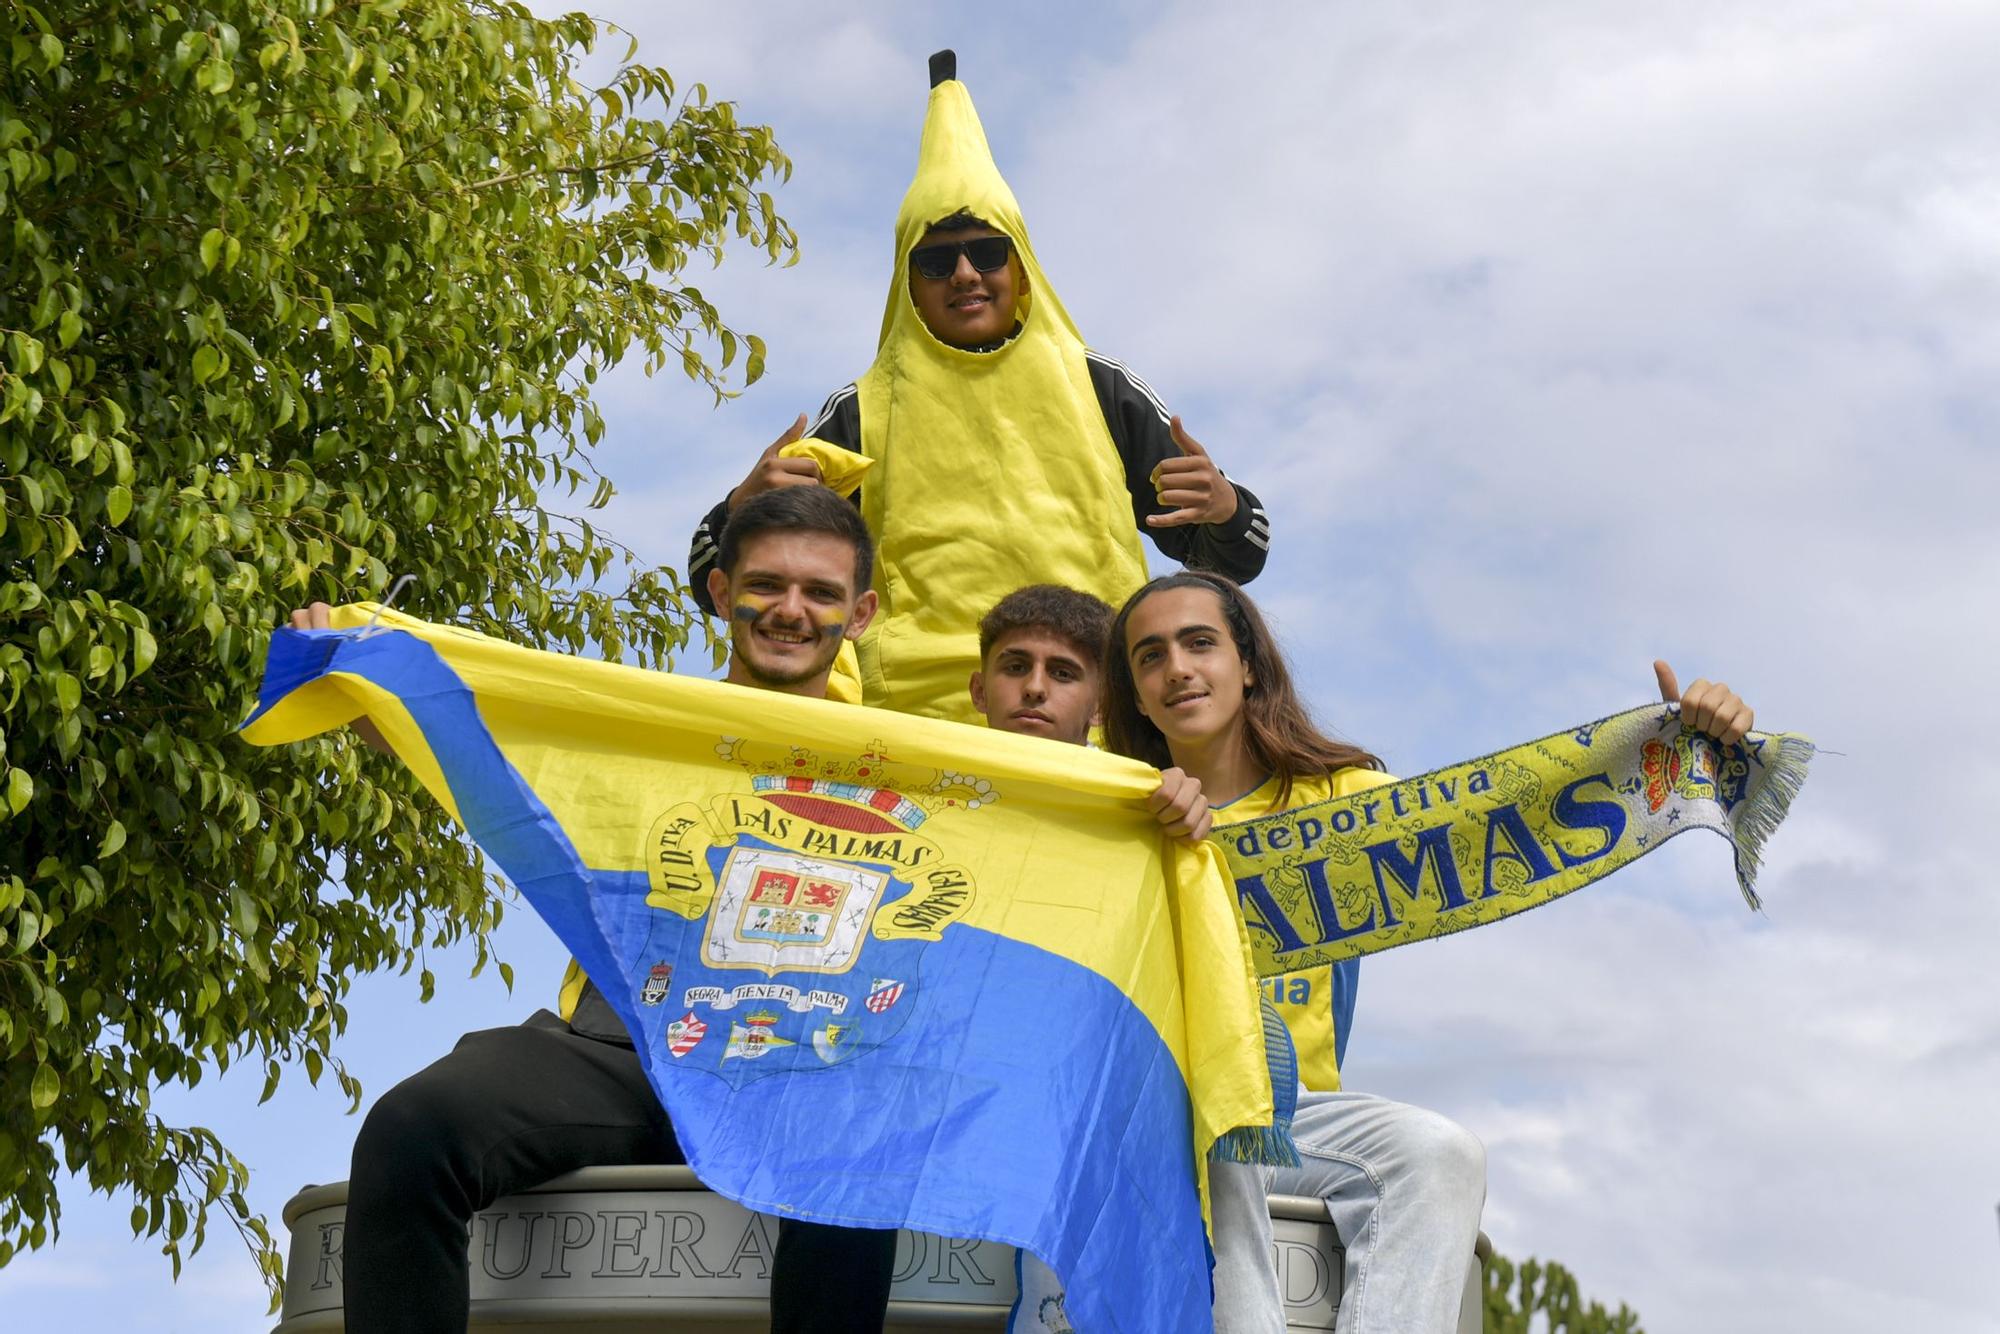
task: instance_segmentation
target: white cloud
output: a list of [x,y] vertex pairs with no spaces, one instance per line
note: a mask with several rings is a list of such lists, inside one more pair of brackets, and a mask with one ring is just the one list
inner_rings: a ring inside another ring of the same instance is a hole
[[873,344],[889,223],[914,158],[925,52],[952,42],[1054,281],[1091,341],[1134,363],[1274,513],[1274,566],[1258,586],[1326,714],[1410,772],[1643,700],[1655,653],[1742,688],[1768,725],[1806,729],[1829,748],[1766,863],[1767,918],[1743,912],[1718,840],[1686,838],[1610,883],[1526,919],[1369,962],[1350,1069],[1353,1084],[1447,1110],[1490,1145],[1489,1231],[1506,1252],[1560,1258],[1599,1300],[1631,1302],[1652,1330],[1995,1333],[2000,1009],[1992,984],[2000,895],[1973,843],[1999,779],[1994,608],[2000,412],[2000,132],[1989,70],[2000,10],[1972,3],[1429,5],[1349,3],[986,16],[794,6],[689,16],[635,4],[611,11],[660,59],[774,123],[800,170],[779,199],[804,234],[807,258],[787,272],[735,260],[701,283],[733,318],[771,340],[771,381],[716,412],[670,374],[650,383],[623,369],[605,387],[616,532],[676,566],[694,521],[794,415],[864,368]]
[[[1738,683],[1771,725],[1803,727],[1831,747],[1770,854],[1763,921],[1736,904],[1720,844],[1688,839],[1593,895],[1514,924],[1368,964],[1351,1071],[1357,1084],[1448,1109],[1490,1141],[1489,1229],[1507,1250],[1562,1258],[1597,1296],[1629,1299],[1655,1329],[1994,1330],[1992,1245],[2000,1156],[1979,1130],[2000,1097],[2000,1008],[1989,984],[2000,911],[1968,843],[1992,788],[1995,543],[1996,296],[1989,224],[2000,196],[2000,145],[1981,61],[2000,16],[1972,6],[1626,8],[1350,5],[1178,11],[1133,43],[1131,57],[1045,116],[1017,181],[1044,256],[1088,335],[1143,367],[1221,460],[1264,494],[1274,513],[1274,568],[1261,584],[1327,713],[1406,768],[1465,755],[1645,697],[1652,655]],[[1092,126],[1092,153],[1057,126]]]

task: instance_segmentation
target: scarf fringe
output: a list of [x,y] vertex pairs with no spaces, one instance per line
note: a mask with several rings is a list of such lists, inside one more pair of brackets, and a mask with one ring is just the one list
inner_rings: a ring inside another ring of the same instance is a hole
[[1245,1163],[1291,1167],[1303,1166],[1290,1132],[1297,1105],[1298,1063],[1291,1033],[1270,999],[1259,994],[1259,1005],[1266,1058],[1273,1095],[1273,1117],[1270,1125],[1243,1125],[1221,1135],[1209,1152],[1211,1161]]
[[1217,1139],[1209,1154],[1210,1161],[1296,1167],[1302,1163],[1288,1126],[1271,1125],[1267,1126],[1242,1126],[1227,1132]]
[[1812,742],[1800,736],[1782,735],[1773,738],[1773,754],[1766,759],[1767,775],[1740,811],[1731,813],[1732,841],[1735,852],[1735,867],[1740,890],[1751,910],[1761,910],[1761,901],[1754,886],[1766,840],[1779,827],[1804,784],[1816,748]]

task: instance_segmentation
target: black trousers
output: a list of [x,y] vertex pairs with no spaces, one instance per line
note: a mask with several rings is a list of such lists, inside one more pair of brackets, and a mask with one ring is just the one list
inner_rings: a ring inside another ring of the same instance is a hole
[[[367,1114],[353,1151],[344,1242],[345,1321],[349,1334],[464,1334],[469,1304],[468,1234],[473,1215],[500,1197],[585,1166],[619,1164],[678,1164],[684,1161],[671,1126],[631,1046],[583,1035],[546,1010],[519,1026],[468,1033],[451,1053],[389,1090]],[[895,1231],[842,1228],[781,1219],[771,1285],[772,1330],[785,1334],[876,1334],[884,1322],[893,1265]]]

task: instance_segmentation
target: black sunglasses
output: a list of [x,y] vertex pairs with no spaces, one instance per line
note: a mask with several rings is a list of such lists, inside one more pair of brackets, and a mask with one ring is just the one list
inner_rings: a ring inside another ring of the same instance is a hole
[[1005,266],[1012,251],[1011,239],[1005,236],[995,236],[917,247],[910,254],[910,262],[923,277],[936,280],[948,278],[956,269],[960,253],[967,258],[975,270],[981,273],[993,272]]

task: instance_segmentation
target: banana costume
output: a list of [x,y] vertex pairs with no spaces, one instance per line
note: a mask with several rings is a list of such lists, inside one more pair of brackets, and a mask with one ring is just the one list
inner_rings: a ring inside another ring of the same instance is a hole
[[[863,518],[878,537],[878,621],[859,646],[864,698],[897,710],[975,721],[965,679],[977,660],[977,622],[1002,596],[1028,583],[1049,582],[1080,588],[1117,605],[1146,579],[1145,560],[1126,508],[1116,452],[1090,389],[1083,341],[1039,266],[1015,196],[999,174],[965,84],[948,77],[932,88],[916,174],[898,212],[896,257],[876,361],[858,383],[864,455],[876,462],[862,497]],[[908,255],[931,224],[964,209],[1010,236],[1027,281],[1016,312],[1020,333],[993,352],[969,352],[943,343],[926,328],[909,293]],[[991,540],[1040,533],[1042,541]]]
[[[878,614],[859,646],[858,671],[866,704],[976,723],[966,679],[978,665],[977,622],[1003,596],[1029,583],[1058,583],[1085,590],[1116,606],[1148,577],[1138,533],[1142,513],[1164,513],[1148,478],[1158,460],[1178,454],[1157,397],[1124,367],[1088,349],[1039,264],[1016,198],[996,167],[971,99],[948,51],[932,58],[933,80],[916,173],[897,214],[895,257],[875,362],[854,386],[833,395],[808,439],[784,451],[821,460],[823,480],[857,500],[877,544]],[[927,329],[911,297],[909,254],[933,223],[963,210],[1007,234],[1024,277],[1013,335],[995,347],[970,351],[943,342]],[[1255,496],[1238,486],[1238,514],[1229,524],[1154,530],[1155,541],[1169,556],[1247,580],[1262,568],[1269,527]],[[696,530],[689,581],[706,607],[705,580],[727,512],[725,501]],[[866,461],[865,478],[849,467],[828,471],[826,449],[846,449]]]

